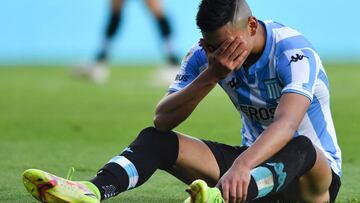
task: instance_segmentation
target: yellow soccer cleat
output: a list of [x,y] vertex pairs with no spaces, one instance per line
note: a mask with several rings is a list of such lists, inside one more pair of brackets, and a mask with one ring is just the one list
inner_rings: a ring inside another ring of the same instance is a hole
[[42,202],[51,203],[100,203],[100,194],[97,188],[93,184],[89,182],[73,181],[65,179],[37,169],[28,169],[23,174],[23,181],[24,185],[27,190],[33,197]]
[[225,202],[222,197],[220,190],[217,187],[211,188],[208,187],[205,181],[201,180],[195,180],[185,191],[189,193],[190,197],[183,202],[186,203],[223,203]]

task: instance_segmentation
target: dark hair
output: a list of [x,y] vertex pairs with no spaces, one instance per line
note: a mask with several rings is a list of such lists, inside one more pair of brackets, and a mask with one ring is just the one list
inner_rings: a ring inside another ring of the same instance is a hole
[[196,21],[197,25],[200,30],[205,32],[214,31],[218,29],[230,21],[231,21],[234,15],[236,6],[236,0],[202,0],[199,6],[199,9],[197,14]]

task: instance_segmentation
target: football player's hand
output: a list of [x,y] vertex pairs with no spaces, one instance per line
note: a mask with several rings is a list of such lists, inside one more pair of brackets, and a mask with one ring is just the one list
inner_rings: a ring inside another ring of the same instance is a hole
[[246,48],[246,43],[239,37],[234,38],[230,38],[224,41],[216,50],[212,51],[209,48],[203,40],[200,40],[200,44],[204,49],[206,53],[208,61],[208,68],[211,72],[213,76],[214,76],[219,80],[226,78],[230,73],[240,68],[248,56],[249,52]]
[[223,197],[226,203],[245,203],[246,201],[248,188],[250,181],[250,169],[246,167],[233,165],[221,178],[218,183],[217,186],[222,192]]

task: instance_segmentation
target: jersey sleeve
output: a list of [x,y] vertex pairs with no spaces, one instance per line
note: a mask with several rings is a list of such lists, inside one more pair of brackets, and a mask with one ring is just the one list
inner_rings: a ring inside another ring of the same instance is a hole
[[203,68],[206,67],[207,62],[206,61],[206,56],[202,48],[197,44],[196,43],[191,49],[182,61],[180,69],[177,74],[173,82],[170,86],[168,90],[169,93],[171,93],[179,91],[184,88],[192,82],[200,73]]
[[277,64],[277,71],[278,77],[282,84],[283,85],[282,94],[289,93],[295,93],[303,95],[309,98],[310,101],[312,101],[315,89],[317,75],[319,71],[319,68],[316,56],[313,50],[307,49],[297,49],[284,52],[278,57]]

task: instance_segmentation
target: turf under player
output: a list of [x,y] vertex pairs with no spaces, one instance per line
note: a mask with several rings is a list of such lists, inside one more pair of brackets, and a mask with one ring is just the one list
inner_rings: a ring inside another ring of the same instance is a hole
[[[108,69],[106,68],[106,64],[108,60],[108,57],[112,42],[116,33],[119,28],[121,22],[123,6],[126,0],[111,0],[111,13],[105,28],[102,44],[96,58],[96,64],[88,69],[80,72],[82,73],[79,74],[87,76],[95,82],[101,83],[106,81],[108,73]],[[164,44],[166,56],[167,63],[172,67],[176,67],[178,64],[178,60],[176,54],[174,53],[173,46],[170,39],[172,32],[171,26],[167,17],[164,13],[159,0],[145,0],[147,6],[156,20],[161,37]]]
[[[48,201],[52,198],[66,199],[72,202],[97,202],[114,196],[127,190],[140,186],[158,169],[165,170],[187,184],[193,182],[188,190],[191,195],[191,202],[234,202],[273,202],[277,201],[294,202],[334,202],[340,186],[341,166],[341,154],[337,141],[330,111],[328,81],[319,56],[309,42],[297,31],[273,21],[259,21],[253,16],[245,0],[202,0],[197,15],[197,24],[204,38],[193,47],[183,61],[182,68],[169,90],[169,94],[158,104],[154,121],[155,126],[142,130],[134,141],[119,155],[114,157],[99,171],[94,179],[83,182],[69,181],[39,170],[30,169],[24,172],[24,184],[34,197]],[[178,132],[171,131],[188,117],[205,96],[217,85],[218,83],[228,95],[241,115],[243,127],[242,134],[243,139],[241,147],[235,147],[191,137]],[[214,188],[208,189],[205,182]]]

